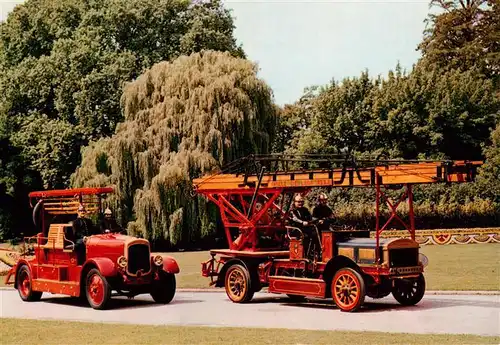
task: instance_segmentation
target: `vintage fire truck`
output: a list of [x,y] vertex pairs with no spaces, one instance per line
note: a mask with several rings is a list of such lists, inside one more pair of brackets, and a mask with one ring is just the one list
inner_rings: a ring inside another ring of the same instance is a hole
[[114,190],[110,187],[104,188],[84,188],[33,192],[29,194],[35,225],[40,226],[41,230],[36,236],[25,238],[25,243],[29,250],[23,254],[7,275],[5,283],[13,284],[23,301],[39,301],[44,292],[85,298],[93,309],[105,309],[108,305],[113,293],[131,298],[140,294],[150,294],[157,303],[169,303],[174,297],[176,290],[175,274],[180,272],[177,262],[171,257],[152,253],[148,240],[125,235],[120,229],[101,232],[83,238],[84,259],[79,263],[75,244],[73,222],[79,209],[84,208],[89,216],[102,215],[104,198]]
[[[228,242],[229,249],[215,249],[210,251],[211,259],[202,263],[202,275],[211,279],[210,285],[224,287],[230,300],[237,303],[249,302],[255,293],[266,287],[270,293],[286,294],[295,301],[302,301],[307,297],[320,298],[331,298],[342,311],[352,312],[361,308],[366,297],[382,298],[391,294],[402,305],[414,305],[422,299],[425,293],[425,280],[423,272],[428,259],[419,252],[419,245],[415,238],[412,185],[442,182],[452,183],[473,181],[478,167],[483,162],[455,161],[435,161],[357,160],[348,156],[320,155],[289,156],[278,154],[248,156],[234,162],[219,171],[193,181],[195,192],[206,197],[218,206]],[[311,239],[304,248],[304,228],[288,225],[293,195],[305,195],[318,186],[326,189],[340,187],[370,187],[375,189],[375,205],[376,221],[374,238],[370,238],[370,229],[363,231],[332,226],[318,230],[318,220],[312,220],[308,226],[313,226],[318,245],[311,250]],[[409,238],[383,239],[379,236],[396,219],[409,233]],[[397,211],[399,206],[407,201],[409,220],[404,221]],[[390,217],[382,219],[381,208],[386,204]],[[396,203],[388,195],[400,192]]]

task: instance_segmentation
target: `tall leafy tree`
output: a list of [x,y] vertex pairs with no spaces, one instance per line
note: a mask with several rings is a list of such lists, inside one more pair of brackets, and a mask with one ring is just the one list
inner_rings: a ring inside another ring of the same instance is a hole
[[445,69],[457,69],[466,70],[475,66],[488,76],[498,78],[500,71],[500,5],[497,0],[431,0],[430,4],[432,8],[437,8],[437,13],[429,13],[428,26],[425,31],[423,40],[418,47],[422,52],[425,62],[436,65]]
[[[233,56],[244,57],[244,53],[233,37],[234,24],[230,13],[219,0],[200,1],[176,0],[112,0],[108,1],[86,0],[27,0],[24,4],[16,6],[5,22],[0,23],[0,126],[3,130],[0,138],[10,149],[1,151],[0,180],[5,182],[7,192],[13,195],[26,190],[42,188],[63,188],[68,186],[69,176],[81,161],[80,149],[88,143],[111,135],[123,118],[120,102],[124,83],[135,79],[155,63],[174,59],[181,55],[208,49],[230,52]],[[26,207],[24,200],[19,200],[19,207]]]
[[[154,63],[207,48],[232,52],[235,56],[243,56],[243,50],[234,43],[232,19],[229,12],[217,0],[208,2],[135,0],[89,1],[63,0],[57,2],[45,0],[29,0],[23,5],[17,6],[0,28],[0,53],[1,61],[0,92],[6,121],[15,123],[15,131],[24,131],[27,117],[47,118],[65,122],[64,126],[72,126],[75,133],[83,138],[82,144],[112,134],[118,122],[123,119],[119,104],[123,83],[133,79]],[[62,177],[75,169],[78,159],[62,167],[57,167],[57,163],[49,169],[55,170],[63,184],[68,180]],[[21,147],[28,164],[42,158],[29,148]],[[44,179],[44,188],[61,187]],[[60,155],[72,155],[67,150]],[[70,149],[78,151],[79,145]]]
[[257,66],[246,60],[233,57],[228,53],[205,51],[176,59],[172,63],[164,62],[155,65],[126,87],[122,99],[125,122],[121,123],[112,137],[100,140],[85,149],[82,165],[74,174],[73,186],[116,185],[117,195],[110,201],[118,211],[123,224],[130,220],[129,229],[132,233],[141,235],[155,242],[166,240],[169,245],[185,244],[213,233],[216,221],[215,209],[201,198],[191,196],[192,179],[217,167],[249,153],[269,153],[277,123],[275,106],[272,101],[272,91],[264,82],[256,77]]

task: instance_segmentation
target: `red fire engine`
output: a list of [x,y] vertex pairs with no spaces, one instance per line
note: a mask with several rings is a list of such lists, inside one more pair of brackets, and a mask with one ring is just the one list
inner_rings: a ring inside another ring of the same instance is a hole
[[[216,249],[209,251],[212,258],[202,264],[202,275],[211,279],[210,285],[224,287],[230,300],[237,303],[249,302],[255,293],[265,287],[272,293],[286,294],[297,301],[306,297],[331,298],[342,311],[356,311],[363,305],[365,297],[382,298],[392,293],[396,300],[403,305],[414,305],[423,298],[425,291],[424,267],[427,259],[419,252],[419,245],[415,240],[412,185],[442,182],[453,183],[473,181],[478,167],[483,162],[455,161],[365,160],[329,155],[315,155],[291,156],[272,154],[245,157],[225,167],[221,171],[194,180],[195,191],[215,203],[219,207],[229,249]],[[328,189],[342,187],[362,187],[375,189],[375,238],[370,238],[369,231],[352,231],[336,227],[318,230],[318,219],[308,223],[314,230],[305,245],[305,228],[288,225],[293,197],[298,193],[305,195],[317,187]],[[380,235],[393,221],[397,221],[410,233],[410,238],[381,239]],[[407,202],[409,218],[406,222],[398,214],[398,207]],[[390,211],[390,216],[383,225],[380,210],[385,203]],[[400,190],[400,197],[395,202],[388,197],[388,190]]]
[[[89,215],[98,215],[103,213],[103,200],[113,188],[80,188],[74,189],[33,192],[29,195],[33,211],[34,223],[41,225],[41,232],[34,237],[24,238],[29,249],[11,269],[5,280],[7,284],[13,284],[23,301],[35,301],[40,300],[44,292],[54,293],[86,298],[91,307],[98,309],[104,309],[108,306],[113,290],[116,294],[131,297],[148,292],[157,303],[168,303],[173,299],[176,289],[175,274],[179,273],[178,264],[172,257],[151,253],[150,245],[147,240],[122,234],[120,229],[110,229],[104,232],[83,237],[83,258],[80,263],[74,236],[74,223],[67,218],[75,219],[77,213],[83,210]],[[14,281],[9,281],[12,276]]]

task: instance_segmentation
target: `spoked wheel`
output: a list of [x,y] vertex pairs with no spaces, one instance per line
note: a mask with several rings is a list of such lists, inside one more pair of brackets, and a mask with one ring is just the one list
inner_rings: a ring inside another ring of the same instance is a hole
[[160,271],[160,280],[152,282],[152,289],[150,294],[155,302],[163,304],[167,304],[172,301],[176,291],[176,279],[174,274],[168,274]]
[[394,297],[400,304],[408,306],[417,304],[423,297],[425,293],[426,286],[425,281],[423,274],[419,274],[419,277],[414,279],[396,279],[393,286],[392,293]]
[[358,310],[363,305],[365,297],[365,285],[362,276],[354,270],[350,268],[343,268],[338,270],[333,278],[331,285],[331,294],[336,305],[344,312],[353,312]]
[[40,301],[43,292],[35,291],[32,290],[32,283],[31,274],[28,266],[24,265],[19,269],[16,277],[18,293],[23,301]]
[[225,280],[225,288],[227,295],[229,299],[236,303],[242,303],[250,301],[253,298],[254,292],[251,288],[251,282],[250,275],[247,269],[241,265],[237,264],[230,266],[226,273]]
[[110,286],[105,277],[103,277],[99,271],[94,268],[89,271],[87,275],[86,282],[86,294],[88,302],[92,308],[97,309],[105,309],[108,305],[111,298],[111,290]]

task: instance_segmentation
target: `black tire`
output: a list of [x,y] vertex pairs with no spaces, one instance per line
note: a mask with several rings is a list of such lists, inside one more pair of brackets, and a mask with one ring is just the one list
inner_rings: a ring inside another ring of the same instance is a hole
[[88,272],[85,281],[85,289],[87,300],[90,306],[94,309],[102,310],[107,308],[109,304],[111,297],[111,288],[106,278],[102,275],[98,269],[94,268]]
[[230,300],[236,303],[244,303],[248,302],[253,298],[254,292],[249,271],[243,266],[239,264],[234,264],[227,269],[225,277],[225,287],[226,293]]
[[306,299],[306,297],[301,295],[299,295],[287,294],[287,295],[291,301],[296,302],[304,302]]
[[414,279],[395,279],[394,284],[392,290],[392,294],[395,299],[402,305],[408,306],[417,304],[423,297],[425,293],[426,286],[425,279],[422,273],[420,273],[418,278]]
[[32,286],[32,278],[30,270],[27,265],[22,265],[17,272],[16,277],[16,284],[18,292],[22,300],[25,301],[31,302],[40,300],[43,292],[37,291],[33,291]]
[[175,295],[176,289],[176,279],[174,274],[170,274],[162,272],[160,272],[160,279],[152,283],[151,291],[151,295],[153,299],[156,303],[167,304],[171,302]]
[[366,292],[364,279],[357,271],[351,268],[346,267],[338,270],[334,276],[331,285],[331,291],[332,297],[336,305],[344,312],[354,312],[360,309],[364,303]]

